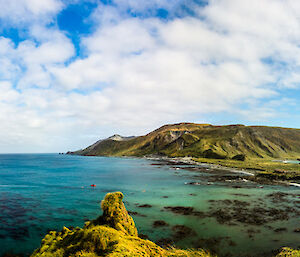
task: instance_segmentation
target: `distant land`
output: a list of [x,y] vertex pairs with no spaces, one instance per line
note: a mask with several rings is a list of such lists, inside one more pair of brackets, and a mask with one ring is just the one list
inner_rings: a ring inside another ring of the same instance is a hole
[[133,137],[123,137],[119,135],[115,135],[106,139],[98,141],[85,149],[73,152],[67,152],[70,154],[92,156],[150,156],[185,157],[187,156],[196,158],[241,160],[250,159],[296,159],[300,158],[300,129],[260,126],[228,125],[220,126],[216,126],[208,124],[182,123],[165,125],[143,136]]

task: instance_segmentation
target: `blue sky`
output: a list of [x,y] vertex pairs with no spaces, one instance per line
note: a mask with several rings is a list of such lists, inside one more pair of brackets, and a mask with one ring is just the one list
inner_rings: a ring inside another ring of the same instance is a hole
[[139,135],[144,134],[164,124],[186,121],[198,123],[264,125],[300,128],[300,16],[300,3],[290,0],[257,0],[249,1],[231,0],[195,1],[177,0],[152,0],[148,1],[128,0],[83,0],[14,0],[8,1],[0,0],[0,90],[0,152],[51,152],[73,150],[84,147],[97,140],[116,133],[124,135]]

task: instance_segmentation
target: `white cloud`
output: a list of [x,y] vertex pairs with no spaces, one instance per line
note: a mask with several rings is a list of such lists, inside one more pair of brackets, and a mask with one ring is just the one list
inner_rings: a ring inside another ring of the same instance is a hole
[[[29,145],[41,151],[75,149],[101,137],[114,133],[136,134],[143,133],[164,123],[180,121],[192,116],[201,122],[209,114],[224,112],[241,115],[251,122],[267,121],[274,118],[280,111],[280,103],[285,104],[289,99],[280,96],[280,90],[290,88],[299,89],[299,69],[300,55],[298,43],[300,38],[299,4],[292,1],[283,1],[255,0],[248,2],[233,0],[215,0],[197,10],[198,16],[179,18],[167,21],[162,21],[156,18],[135,18],[122,15],[119,9],[100,5],[92,16],[98,25],[97,31],[81,40],[81,46],[86,57],[70,60],[74,55],[74,48],[70,40],[57,29],[33,23],[29,30],[30,38],[16,46],[8,39],[0,38],[0,99],[0,123],[4,125],[0,128],[0,132],[11,138],[11,150],[14,146]],[[117,6],[123,10],[128,6],[141,12],[149,8],[149,2],[117,0]],[[168,1],[151,1],[152,5],[169,9],[177,5],[180,1],[173,5]],[[42,14],[56,12],[55,8],[42,11],[37,3],[36,9],[29,12]],[[93,135],[88,139],[81,135]],[[61,8],[58,2],[57,9]]]
[[53,15],[57,13],[58,11],[62,9],[63,5],[60,0],[10,0],[8,1],[4,0],[0,0],[0,19],[2,20],[2,24],[13,26],[25,26],[30,22],[37,21],[46,23],[50,21]]

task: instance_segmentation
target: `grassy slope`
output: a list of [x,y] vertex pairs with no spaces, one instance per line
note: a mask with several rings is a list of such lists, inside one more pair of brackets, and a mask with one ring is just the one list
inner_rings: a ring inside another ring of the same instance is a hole
[[104,140],[93,145],[83,150],[75,152],[75,154],[86,155],[117,156],[141,156],[155,154],[160,154],[172,157],[189,156],[195,157],[222,158],[229,159],[238,154],[244,154],[249,159],[264,159],[291,158],[293,159],[300,158],[300,129],[294,129],[271,127],[247,126],[240,125],[220,126],[214,126],[206,124],[180,123],[182,124],[166,125],[144,136],[125,141]]
[[240,169],[256,170],[256,176],[261,177],[278,180],[300,180],[300,165],[296,164],[277,162],[272,161],[267,159],[248,159],[242,162],[240,161],[224,159],[224,160],[215,159],[199,158],[195,158],[192,160],[204,163],[216,164],[218,165]]

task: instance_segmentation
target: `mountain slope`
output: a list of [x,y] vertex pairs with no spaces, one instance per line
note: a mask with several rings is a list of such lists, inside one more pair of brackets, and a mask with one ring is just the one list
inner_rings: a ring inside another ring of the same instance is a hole
[[275,127],[237,125],[215,126],[207,124],[180,123],[163,126],[144,136],[136,137],[123,138],[117,135],[104,140],[101,140],[86,148],[75,152],[68,152],[68,154],[102,156],[134,156],[157,155],[163,155],[172,157],[185,156],[199,157],[219,159],[228,158],[238,158],[241,156],[246,156],[246,158],[300,158],[300,129],[294,129]]

